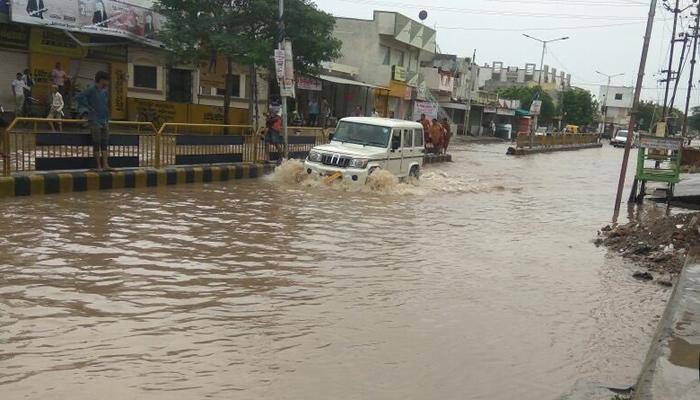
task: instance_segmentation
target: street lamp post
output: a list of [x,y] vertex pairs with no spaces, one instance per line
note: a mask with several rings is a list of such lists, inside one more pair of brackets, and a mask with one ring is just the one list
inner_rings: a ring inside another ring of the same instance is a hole
[[[545,40],[534,37],[527,34],[522,35],[528,38],[542,43],[542,51],[540,65],[540,72],[538,78],[538,84],[541,90],[542,78],[544,71],[543,65],[544,61],[544,57],[546,52],[546,48],[547,44],[552,42],[568,40],[569,38],[568,36],[555,39]],[[533,123],[533,131],[530,136],[530,147],[533,147],[534,139],[534,133],[538,126],[538,115],[535,115]]]
[[602,106],[603,114],[603,119],[599,133],[602,135],[605,131],[605,127],[607,119],[607,101],[609,93],[609,90],[612,78],[625,75],[621,73],[610,75],[599,71],[595,71],[596,73],[601,75],[607,77],[607,81],[606,92],[604,97]]

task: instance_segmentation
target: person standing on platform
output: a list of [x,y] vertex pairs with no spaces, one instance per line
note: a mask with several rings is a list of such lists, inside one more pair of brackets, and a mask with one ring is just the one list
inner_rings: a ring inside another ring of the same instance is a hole
[[92,137],[93,145],[93,150],[96,161],[96,167],[98,171],[111,169],[108,162],[109,156],[109,119],[108,90],[110,78],[108,73],[104,71],[98,71],[95,76],[95,83],[76,96],[76,100],[78,105],[79,114],[83,115],[87,114],[88,123]]
[[23,78],[22,73],[16,73],[16,79],[11,82],[11,86],[14,100],[15,100],[15,116],[22,116],[25,114],[23,113],[25,102],[25,90],[29,89],[22,78]]
[[320,111],[320,106],[317,100],[313,98],[311,98],[308,103],[309,126],[315,127],[318,124]]

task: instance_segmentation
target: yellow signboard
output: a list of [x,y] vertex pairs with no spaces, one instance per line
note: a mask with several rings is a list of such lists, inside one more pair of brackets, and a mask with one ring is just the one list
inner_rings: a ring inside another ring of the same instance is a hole
[[[33,27],[30,33],[30,44],[29,42],[30,51],[63,56],[73,58],[83,58],[86,54],[86,50],[60,30],[49,30]],[[76,34],[76,38],[82,42],[89,42],[89,37],[84,35]]]
[[111,80],[110,81],[110,95],[111,119],[125,119],[128,117],[127,102],[127,78],[128,68],[126,63],[112,63],[110,69]]
[[129,119],[139,121],[152,122],[156,127],[160,127],[164,122],[187,123],[188,109],[187,104],[152,100],[129,98],[127,103],[128,109]]
[[397,81],[404,82],[406,81],[407,77],[407,72],[406,68],[403,67],[398,65],[394,65],[393,67],[392,74],[392,79]]

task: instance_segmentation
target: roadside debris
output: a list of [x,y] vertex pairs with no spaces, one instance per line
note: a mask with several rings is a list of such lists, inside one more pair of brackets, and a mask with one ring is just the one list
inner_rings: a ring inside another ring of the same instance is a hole
[[598,232],[598,238],[593,242],[598,246],[604,246],[624,257],[633,260],[648,270],[633,273],[634,278],[647,281],[656,279],[657,283],[663,286],[672,286],[671,282],[680,272],[684,264],[688,252],[700,245],[700,213],[689,213],[655,218],[642,221],[633,221],[624,225],[614,226],[607,225]]

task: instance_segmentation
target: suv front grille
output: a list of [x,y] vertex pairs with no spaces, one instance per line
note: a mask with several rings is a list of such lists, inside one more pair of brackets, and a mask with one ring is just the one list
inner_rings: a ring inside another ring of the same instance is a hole
[[335,154],[336,155],[327,154],[323,154],[321,160],[322,164],[332,166],[343,168],[347,168],[348,165],[351,159],[350,157],[342,156]]

